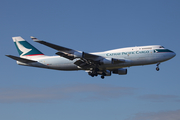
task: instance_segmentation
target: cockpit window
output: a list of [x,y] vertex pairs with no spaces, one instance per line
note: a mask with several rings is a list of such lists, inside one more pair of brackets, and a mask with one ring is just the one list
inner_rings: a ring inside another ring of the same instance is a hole
[[161,48],[165,48],[162,46],[158,47]]

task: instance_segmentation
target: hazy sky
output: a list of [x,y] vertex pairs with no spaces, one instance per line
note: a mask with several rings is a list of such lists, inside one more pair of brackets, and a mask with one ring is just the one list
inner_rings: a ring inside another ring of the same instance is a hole
[[[1,50],[0,55],[1,64],[0,91],[0,120],[81,120],[180,120],[180,78],[179,73],[180,63],[179,51],[180,39],[180,0],[88,0],[61,0],[57,1],[39,0],[0,0],[0,34],[1,36],[0,45]],[[176,57],[166,62],[160,64],[160,72],[155,71],[156,65],[140,66],[128,68],[128,74],[124,76],[114,75],[107,77],[103,80],[99,77],[92,78],[85,71],[77,71],[69,72],[27,67],[17,65],[15,61],[5,56],[7,54],[19,56],[12,39],[15,36],[21,36],[45,54],[54,56],[57,51],[34,42],[30,39],[30,35],[52,43],[70,48],[87,52],[103,51],[118,48],[145,45],[162,45],[176,53]]]

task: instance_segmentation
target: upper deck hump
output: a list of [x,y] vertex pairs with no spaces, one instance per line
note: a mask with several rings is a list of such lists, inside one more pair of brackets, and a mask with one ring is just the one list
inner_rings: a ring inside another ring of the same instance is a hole
[[101,54],[105,53],[112,52],[127,51],[131,51],[144,50],[158,49],[164,49],[164,47],[160,45],[150,45],[146,46],[142,46],[128,47],[115,49],[102,52],[95,52],[90,54]]

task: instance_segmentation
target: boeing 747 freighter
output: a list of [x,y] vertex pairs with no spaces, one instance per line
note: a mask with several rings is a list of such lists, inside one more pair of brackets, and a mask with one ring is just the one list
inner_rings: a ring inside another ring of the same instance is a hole
[[176,54],[172,51],[163,47],[164,46],[158,45],[145,46],[133,47],[122,48],[101,52],[89,53],[82,51],[75,50],[57,45],[44,41],[43,41],[31,36],[31,39],[34,41],[52,48],[58,51],[56,53],[57,56],[47,56],[45,55],[26,41],[21,37],[19,36],[17,37],[12,37],[13,40],[18,51],[20,56],[19,57],[11,55],[5,55],[17,61],[17,64],[21,65],[37,67],[50,69],[61,70],[69,71],[78,70],[83,70],[87,72],[92,77],[100,75],[103,80],[105,76],[111,76],[112,74],[125,75],[127,74],[127,67],[144,65],[155,64],[157,65],[156,70],[159,71],[159,64],[162,62],[169,60],[175,56]]

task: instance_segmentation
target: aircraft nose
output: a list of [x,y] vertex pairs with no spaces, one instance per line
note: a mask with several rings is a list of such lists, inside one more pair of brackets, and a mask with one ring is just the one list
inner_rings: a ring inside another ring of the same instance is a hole
[[176,56],[176,53],[172,51],[171,51],[169,55],[170,58],[172,58]]
[[176,56],[176,53],[174,52],[172,52],[172,58]]
[[176,56],[176,53],[170,50],[166,49],[166,51],[168,51],[165,56],[166,56],[167,60],[171,59]]

